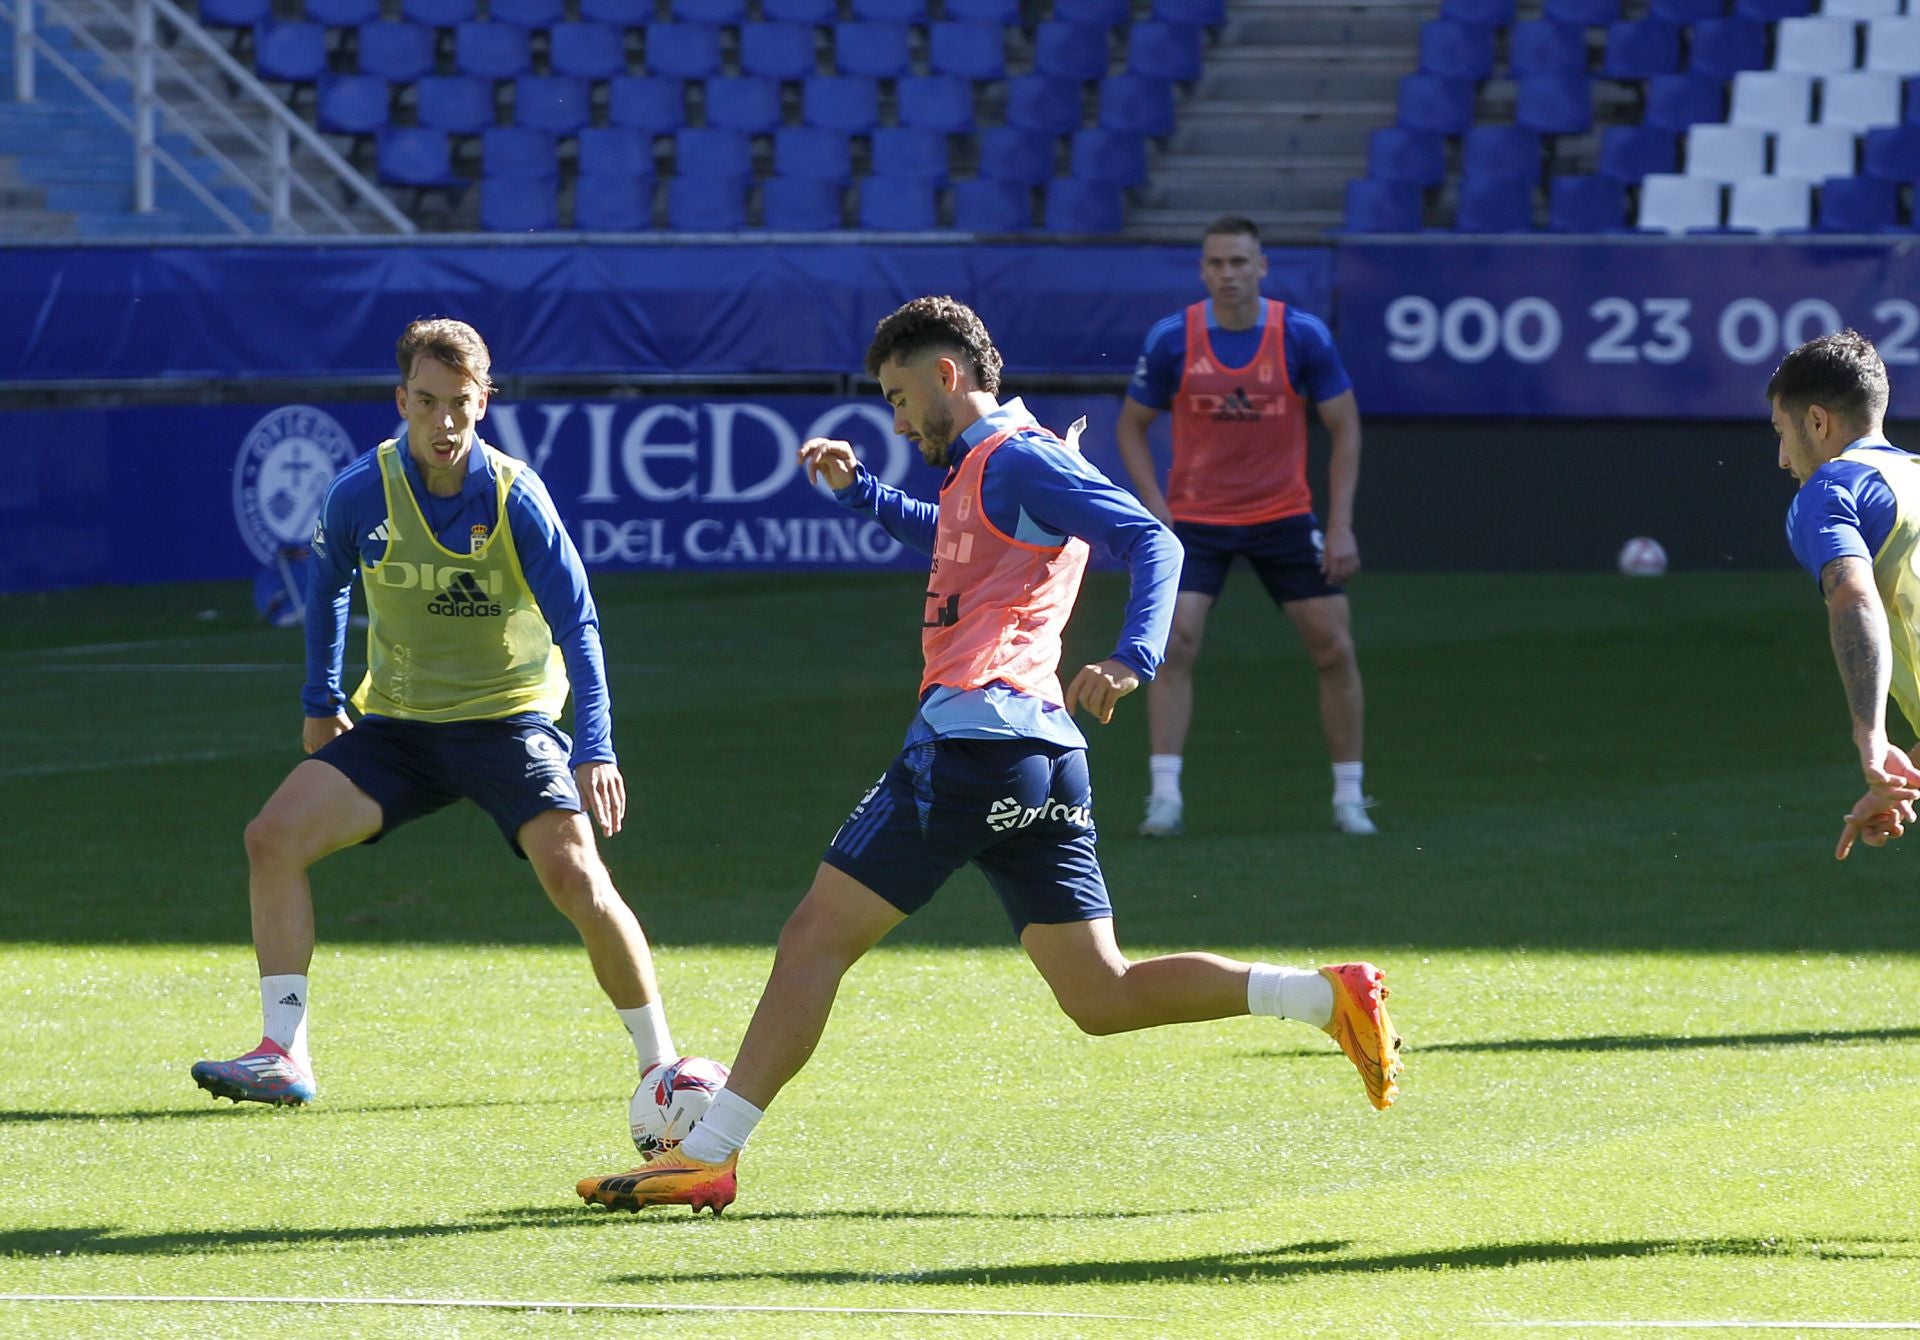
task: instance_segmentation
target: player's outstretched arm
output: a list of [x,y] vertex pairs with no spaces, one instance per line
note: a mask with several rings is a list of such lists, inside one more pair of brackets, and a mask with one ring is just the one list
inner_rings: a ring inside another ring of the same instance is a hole
[[350,717],[343,711],[327,717],[306,717],[303,722],[302,741],[305,753],[311,754],[335,738],[354,727]]
[[1141,682],[1137,672],[1123,661],[1111,658],[1101,662],[1083,666],[1066,688],[1065,705],[1069,711],[1082,706],[1102,724],[1110,723],[1114,709],[1120,699],[1136,690]]
[[1870,791],[1878,794],[1884,803],[1920,799],[1920,771],[1906,753],[1887,739],[1886,703],[1891,684],[1893,656],[1887,618],[1868,560],[1848,555],[1829,562],[1821,572],[1821,586],[1828,607],[1831,645],[1846,696],[1865,781]]
[[582,764],[575,769],[575,779],[588,812],[605,837],[611,837],[622,829],[627,802],[623,775],[616,764],[608,761],[595,761]]

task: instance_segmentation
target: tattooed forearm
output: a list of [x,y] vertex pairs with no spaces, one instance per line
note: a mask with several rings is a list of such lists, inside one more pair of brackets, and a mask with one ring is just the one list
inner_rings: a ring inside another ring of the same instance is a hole
[[1877,732],[1884,729],[1886,699],[1891,683],[1891,647],[1885,614],[1865,562],[1857,559],[1842,559],[1830,564],[1821,581],[1828,598],[1831,644],[1856,730]]

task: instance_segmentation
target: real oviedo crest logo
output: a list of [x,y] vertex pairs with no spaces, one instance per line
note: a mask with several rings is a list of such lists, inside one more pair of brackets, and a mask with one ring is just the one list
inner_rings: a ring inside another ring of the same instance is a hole
[[314,407],[284,406],[262,417],[249,431],[240,448],[233,473],[233,504],[237,525],[252,554],[262,563],[271,563],[284,548],[306,546],[311,539],[322,502],[334,477],[358,455],[347,433],[330,415]]

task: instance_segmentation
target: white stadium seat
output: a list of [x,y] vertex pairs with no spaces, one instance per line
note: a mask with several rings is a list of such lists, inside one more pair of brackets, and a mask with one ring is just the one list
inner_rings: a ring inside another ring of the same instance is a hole
[[1920,16],[1877,18],[1866,25],[1866,46],[1863,69],[1903,75],[1920,75]]
[[1901,77],[1892,73],[1876,71],[1857,71],[1827,76],[1822,82],[1820,124],[1842,126],[1856,130],[1895,125],[1900,122],[1902,86]]
[[1777,24],[1776,53],[1773,68],[1777,70],[1822,74],[1857,68],[1857,23],[1849,18],[1833,18],[1824,16],[1784,18]]
[[1823,180],[1830,177],[1856,175],[1857,137],[1847,126],[1819,125],[1782,130],[1775,136],[1772,172],[1778,176],[1811,180]]
[[1638,228],[1679,234],[1694,228],[1717,228],[1721,221],[1721,185],[1708,179],[1679,174],[1650,174],[1641,180],[1638,220]]
[[1747,228],[1766,233],[1808,229],[1811,223],[1811,183],[1803,179],[1764,175],[1732,183],[1729,194],[1728,227]]
[[1690,128],[1686,134],[1685,175],[1722,183],[1764,174],[1767,170],[1767,133],[1755,127],[1702,123]]
[[1773,131],[1811,123],[1813,76],[1800,72],[1758,71],[1741,71],[1734,76],[1729,122]]
[[1874,19],[1901,13],[1901,0],[1826,0],[1819,9],[1822,15],[1855,19]]

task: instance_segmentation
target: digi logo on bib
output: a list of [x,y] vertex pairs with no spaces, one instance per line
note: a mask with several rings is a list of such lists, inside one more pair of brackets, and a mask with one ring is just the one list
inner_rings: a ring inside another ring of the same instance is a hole
[[233,503],[237,526],[254,557],[266,565],[287,549],[310,545],[327,489],[340,471],[358,455],[346,431],[325,411],[306,406],[286,406],[268,413],[251,428],[241,446],[234,466]]

